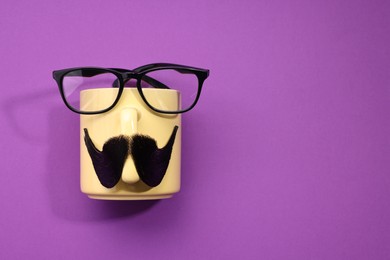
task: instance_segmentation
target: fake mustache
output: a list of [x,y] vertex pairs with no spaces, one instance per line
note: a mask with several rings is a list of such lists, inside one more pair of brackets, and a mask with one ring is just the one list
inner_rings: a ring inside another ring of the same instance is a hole
[[131,137],[123,135],[110,138],[103,146],[102,151],[98,150],[94,144],[86,127],[84,130],[85,135],[84,138],[85,144],[92,161],[95,171],[100,182],[105,188],[113,188],[120,180],[125,162],[128,156],[131,155],[135,165],[138,174],[141,180],[148,186],[153,187],[159,185],[164,177],[169,164],[178,126],[175,126],[169,139],[166,145],[161,149],[157,147],[157,142],[151,136],[136,134]]

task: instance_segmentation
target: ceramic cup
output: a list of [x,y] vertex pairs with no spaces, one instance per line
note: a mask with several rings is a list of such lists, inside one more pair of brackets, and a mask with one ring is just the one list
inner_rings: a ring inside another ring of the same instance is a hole
[[[143,101],[136,88],[125,88],[117,105],[109,111],[101,114],[93,115],[80,115],[81,180],[81,191],[94,199],[126,200],[165,199],[180,191],[181,132],[181,114],[165,114],[154,112]],[[97,106],[110,102],[117,93],[117,89],[109,88],[85,90],[81,92],[80,103],[82,109],[89,110],[98,110]],[[179,94],[176,90],[156,89],[145,89],[144,94],[148,100],[153,99],[161,105],[176,109],[180,107]]]

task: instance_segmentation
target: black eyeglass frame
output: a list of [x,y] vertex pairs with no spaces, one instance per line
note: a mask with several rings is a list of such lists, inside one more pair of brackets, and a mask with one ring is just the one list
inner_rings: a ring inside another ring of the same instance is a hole
[[[57,83],[60,91],[61,96],[66,106],[72,111],[79,114],[91,115],[104,113],[107,112],[116,106],[122,94],[126,82],[132,79],[136,79],[137,81],[136,87],[141,97],[147,106],[155,112],[167,114],[178,114],[186,112],[192,109],[197,103],[199,99],[204,81],[206,80],[209,75],[209,70],[183,65],[167,63],[154,63],[139,67],[133,70],[117,68],[87,67],[77,67],[53,71],[53,77]],[[73,71],[77,71],[78,70],[89,71],[90,75],[86,73],[85,77],[91,77],[99,74],[108,73],[114,74],[117,78],[118,82],[113,83],[113,87],[119,87],[118,94],[112,105],[105,109],[96,111],[82,111],[75,108],[69,104],[65,96],[63,85],[63,80],[66,75]],[[198,80],[198,92],[192,105],[182,110],[174,111],[166,111],[155,108],[148,102],[142,91],[141,82],[143,80],[153,83],[156,88],[168,89],[170,88],[158,81],[144,74],[154,71],[163,70],[168,70],[172,69],[184,74],[194,74]]]

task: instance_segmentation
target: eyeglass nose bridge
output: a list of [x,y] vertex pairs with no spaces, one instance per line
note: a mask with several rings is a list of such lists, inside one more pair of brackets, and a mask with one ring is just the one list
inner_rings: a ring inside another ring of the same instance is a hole
[[138,82],[141,78],[142,76],[135,72],[131,71],[126,71],[128,72],[123,72],[121,73],[123,84],[123,86],[125,86],[127,82],[128,82],[133,79],[137,81]]
[[126,82],[132,79],[136,79],[137,80],[141,79],[141,77],[143,76],[138,73],[134,71],[130,71],[122,73],[122,77],[124,82]]

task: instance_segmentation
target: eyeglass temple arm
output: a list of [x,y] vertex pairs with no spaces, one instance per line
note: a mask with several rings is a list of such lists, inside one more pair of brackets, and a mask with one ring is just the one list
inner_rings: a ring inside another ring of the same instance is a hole
[[149,64],[142,66],[139,67],[133,70],[133,71],[137,72],[141,72],[145,70],[148,70],[153,68],[164,67],[168,66],[171,69],[175,70],[180,73],[185,74],[193,74],[195,70],[196,71],[200,71],[206,73],[208,77],[209,71],[209,70],[183,65],[167,63],[155,63],[153,64]]

